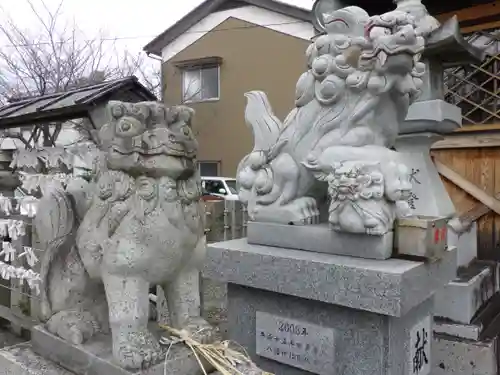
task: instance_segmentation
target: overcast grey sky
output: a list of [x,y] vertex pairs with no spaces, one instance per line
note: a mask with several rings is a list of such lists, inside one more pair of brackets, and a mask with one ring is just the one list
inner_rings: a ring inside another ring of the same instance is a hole
[[[102,28],[110,38],[122,38],[119,43],[120,47],[126,48],[131,52],[139,52],[145,44],[203,1],[201,0],[140,0],[136,1],[112,0],[64,0],[64,18],[70,21],[74,18],[82,31],[90,40]],[[26,0],[0,0],[0,5],[18,24],[28,28],[33,24],[33,15]],[[281,0],[288,3],[306,8],[311,8],[314,0]],[[48,7],[54,9],[59,4],[61,0],[43,0]],[[41,9],[42,0],[31,0],[34,4]],[[0,39],[0,46],[4,46],[9,43]],[[0,22],[4,16],[0,9]]]

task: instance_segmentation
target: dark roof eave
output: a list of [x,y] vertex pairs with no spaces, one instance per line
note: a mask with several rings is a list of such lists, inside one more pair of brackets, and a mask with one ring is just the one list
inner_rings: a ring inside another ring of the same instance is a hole
[[76,104],[78,105],[69,106],[62,108],[57,108],[52,110],[39,112],[40,113],[29,113],[19,116],[0,118],[0,130],[33,125],[50,122],[68,121],[77,118],[88,117],[88,112],[92,107],[92,105],[82,104]]
[[134,80],[125,81],[122,88],[128,88],[133,89],[136,93],[140,93],[144,98],[147,101],[158,101],[158,100],[157,96],[142,84],[136,76],[132,76]]
[[[228,0],[206,0],[173,25],[167,29],[142,48],[147,54],[151,54],[160,57],[163,48],[185,32],[191,27],[206,17],[213,12]],[[291,5],[277,1],[271,0],[239,0],[248,4],[289,16],[296,19],[307,22],[311,21],[310,11]]]
[[[4,129],[22,126],[28,126],[42,123],[59,122],[88,116],[90,111],[97,105],[106,103],[114,93],[122,91],[132,91],[143,101],[158,101],[157,97],[143,85],[139,81],[136,76],[130,76],[122,79],[105,82],[64,92],[38,96],[12,103],[0,108],[0,129]],[[55,104],[59,101],[70,97],[76,93],[89,90],[89,94],[74,101],[74,104],[50,109],[45,109]],[[16,112],[23,110],[23,107],[31,106],[43,99],[53,99],[40,106],[35,110],[22,114],[16,115]]]
[[133,76],[134,79],[126,80],[117,84],[105,87],[100,91],[89,97],[81,101],[81,104],[92,104],[103,101],[103,98],[115,92],[122,90],[132,90],[146,101],[157,101],[158,99],[154,94],[138,81],[137,77]]

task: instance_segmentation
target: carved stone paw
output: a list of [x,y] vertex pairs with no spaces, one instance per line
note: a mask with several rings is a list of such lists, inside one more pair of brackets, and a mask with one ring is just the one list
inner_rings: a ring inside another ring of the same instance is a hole
[[125,334],[114,334],[113,347],[114,358],[120,366],[126,369],[145,369],[158,362],[163,354],[161,347],[155,337],[147,329],[134,332],[130,332]]
[[90,339],[93,335],[100,331],[100,327],[98,322],[94,315],[88,312],[76,310],[69,310],[67,311],[63,311],[56,314],[50,318],[46,325],[46,329],[50,332],[73,344],[79,345]]
[[315,224],[319,223],[320,213],[315,199],[311,197],[302,197],[282,206],[273,205],[267,206],[259,206],[255,207],[253,216],[255,221],[270,222],[285,224],[302,225]]
[[291,220],[292,223],[297,224],[315,224],[319,223],[319,219],[320,213],[315,199],[311,197],[303,197],[297,199],[289,204],[288,210],[291,210],[295,217],[295,220]]

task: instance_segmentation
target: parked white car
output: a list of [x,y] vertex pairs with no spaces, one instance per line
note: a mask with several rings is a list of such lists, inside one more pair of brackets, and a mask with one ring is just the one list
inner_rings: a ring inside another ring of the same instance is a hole
[[204,193],[227,200],[240,200],[237,194],[236,185],[236,178],[219,177],[215,177],[201,176],[202,186]]

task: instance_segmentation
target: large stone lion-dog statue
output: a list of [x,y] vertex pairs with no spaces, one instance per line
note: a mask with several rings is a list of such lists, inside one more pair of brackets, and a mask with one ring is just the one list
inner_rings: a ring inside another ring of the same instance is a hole
[[196,332],[212,329],[200,316],[199,265],[205,250],[203,210],[200,204],[201,186],[196,162],[197,144],[191,128],[192,109],[182,106],[168,107],[156,102],[125,103],[113,101],[108,104],[109,120],[98,132],[100,153],[96,158],[92,180],[88,183],[82,180],[75,180],[64,189],[53,188],[46,191],[40,203],[35,228],[41,244],[46,250],[41,266],[42,290],[41,315],[49,331],[75,344],[81,344],[97,333],[112,333],[113,359],[124,368],[136,369],[145,367],[159,359],[162,351],[158,342],[148,329],[149,301],[149,289],[151,285],[162,285],[167,299],[171,325],[175,328]]
[[398,10],[372,17],[360,7],[350,6],[332,12],[326,23],[325,33],[314,39],[306,51],[308,68],[297,81],[295,106],[283,122],[275,116],[265,93],[257,90],[247,93],[246,121],[254,134],[254,149],[240,162],[237,173],[238,193],[240,200],[247,205],[250,220],[283,224],[306,225],[316,224],[323,220],[320,210],[330,202],[328,220],[333,230],[357,233],[383,234],[392,229],[398,204],[403,207],[411,188],[408,171],[401,161],[399,154],[391,150],[399,133],[399,126],[405,120],[410,104],[417,99],[421,91],[426,66],[420,60],[426,44],[415,18],[406,12]]

